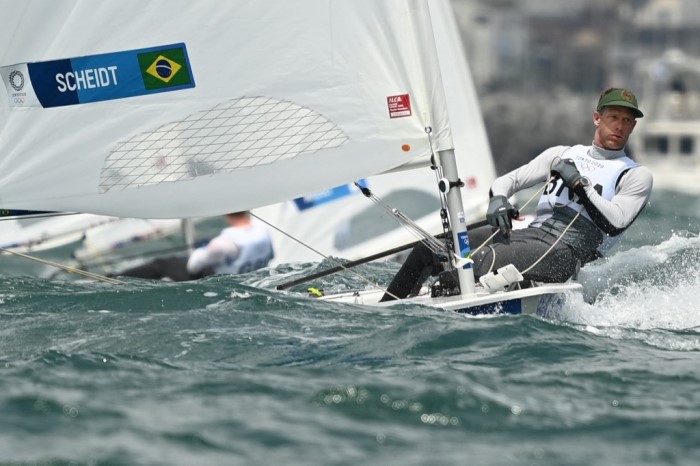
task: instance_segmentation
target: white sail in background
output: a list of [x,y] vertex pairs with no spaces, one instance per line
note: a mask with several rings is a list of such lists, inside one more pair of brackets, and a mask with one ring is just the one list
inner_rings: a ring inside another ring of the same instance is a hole
[[73,215],[69,214],[46,218],[33,218],[4,220],[0,221],[0,249],[11,249],[18,252],[37,251],[59,247],[78,241],[84,237],[86,230],[120,221],[120,219],[115,217],[98,216],[89,214],[79,214]]
[[484,215],[488,201],[488,190],[496,176],[496,171],[478,98],[455,16],[449,0],[430,0],[429,3],[441,74],[446,95],[449,117],[459,170],[465,184],[462,194],[464,206],[467,212],[479,212],[482,216],[470,220],[478,220]]
[[[271,231],[275,247],[274,263],[320,260],[318,253],[297,241],[302,241],[323,254],[353,260],[417,240],[412,234],[361,194],[353,185],[339,187],[332,191],[317,193],[292,201],[255,209],[254,214],[285,232]],[[442,78],[444,85],[459,170],[465,184],[461,192],[467,222],[474,222],[483,219],[488,201],[488,190],[496,175],[495,168],[477,96],[456,21],[449,0],[430,0],[429,5]],[[432,235],[443,231],[438,211],[440,207],[435,173],[424,167],[420,168],[375,176],[363,180],[373,193],[404,213]]]
[[[26,0],[19,3],[2,0],[0,71],[5,92],[0,94],[0,205],[5,208],[70,211],[129,217],[160,218],[208,216],[270,204],[335,186],[427,158],[431,152],[453,147],[427,1],[369,0],[338,1],[318,0],[266,0],[263,11],[258,1],[102,0],[93,6],[76,0]],[[424,128],[434,128],[429,139]]]

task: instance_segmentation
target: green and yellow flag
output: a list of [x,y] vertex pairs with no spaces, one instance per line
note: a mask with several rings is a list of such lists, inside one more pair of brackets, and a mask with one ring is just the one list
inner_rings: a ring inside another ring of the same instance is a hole
[[191,73],[188,67],[184,49],[181,46],[176,48],[144,53],[138,55],[139,63],[146,90],[152,90],[192,84],[192,80]]

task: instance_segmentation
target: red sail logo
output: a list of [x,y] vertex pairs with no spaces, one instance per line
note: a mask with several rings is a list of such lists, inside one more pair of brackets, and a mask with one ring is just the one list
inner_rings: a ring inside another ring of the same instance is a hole
[[391,96],[387,97],[387,101],[389,113],[390,118],[396,118],[407,117],[412,115],[411,108],[410,99],[408,94],[399,95]]

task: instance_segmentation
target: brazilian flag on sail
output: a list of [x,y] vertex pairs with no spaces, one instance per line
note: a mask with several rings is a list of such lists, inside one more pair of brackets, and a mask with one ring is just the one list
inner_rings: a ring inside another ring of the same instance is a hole
[[184,46],[179,46],[171,49],[164,49],[138,54],[138,59],[141,72],[146,90],[155,90],[183,86],[192,86],[193,80]]
[[196,87],[194,77],[190,64],[185,43],[175,43],[140,49],[111,52],[94,55],[64,58],[39,62],[32,62],[0,67],[0,73],[18,92],[22,91],[27,96],[37,96],[29,100],[14,100],[16,107],[28,107],[37,106],[48,108],[91,103],[147,95],[155,93],[183,90]]

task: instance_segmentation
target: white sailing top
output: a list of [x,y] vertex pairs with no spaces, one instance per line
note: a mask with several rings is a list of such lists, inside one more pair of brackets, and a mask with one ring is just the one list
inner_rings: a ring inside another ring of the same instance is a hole
[[[590,156],[590,146],[577,145],[567,149],[561,154],[561,158],[573,160],[581,175],[588,178],[596,192],[605,200],[610,200],[616,194],[617,182],[623,172],[640,165],[628,157],[624,156],[601,160]],[[574,194],[564,185],[562,178],[553,178],[541,197],[538,203],[537,209],[538,217],[544,217],[552,214],[553,206],[566,206],[581,214],[593,222],[591,217],[581,203],[573,199]]]
[[196,273],[208,266],[214,266],[216,274],[235,274],[246,273],[267,266],[274,255],[271,241],[268,230],[263,224],[253,221],[249,227],[226,227],[218,236],[214,238],[205,246],[196,249],[191,255],[187,264],[187,268],[190,273]]
[[[556,223],[557,214],[571,220],[577,211],[582,211],[582,217],[589,222],[576,222],[561,240],[575,248],[589,250],[594,247],[598,249],[598,253],[604,254],[614,242],[610,240],[621,234],[635,219],[646,205],[650,197],[654,177],[649,169],[634,162],[628,158],[623,150],[611,151],[593,145],[575,147],[557,146],[548,148],[527,164],[495,180],[491,189],[493,195],[502,195],[509,197],[516,192],[547,180],[553,166],[559,157],[573,158],[581,174],[591,179],[592,183],[584,188],[587,199],[583,206],[575,202],[568,202],[569,197],[568,188],[561,191],[556,188],[560,180],[552,180],[555,184],[552,189],[560,198],[557,208],[543,195],[538,205],[537,216],[530,226],[550,229],[554,234],[561,233],[568,223],[564,223],[562,229]],[[592,238],[585,224],[593,225],[598,229],[594,244],[590,244]]]

